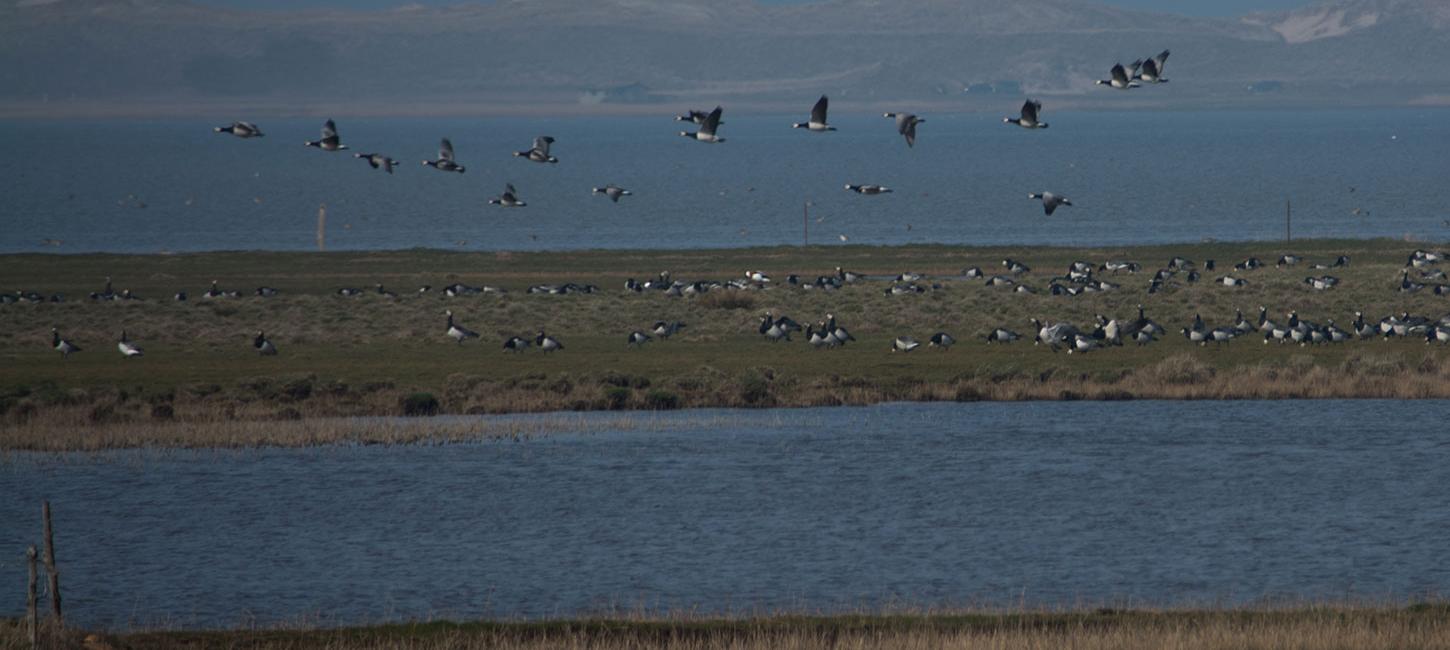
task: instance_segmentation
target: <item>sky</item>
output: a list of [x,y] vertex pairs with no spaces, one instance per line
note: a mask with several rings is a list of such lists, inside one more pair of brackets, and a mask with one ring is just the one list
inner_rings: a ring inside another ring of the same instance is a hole
[[[1290,9],[1316,3],[1312,0],[1101,0],[1106,4],[1141,10],[1199,16],[1237,16],[1256,11],[1274,11]],[[469,3],[469,0],[194,0],[201,3],[241,9],[285,10],[292,9],[315,8],[387,9],[409,4],[419,4],[433,6],[444,6]],[[761,0],[768,3],[779,4],[805,1],[809,0]]]

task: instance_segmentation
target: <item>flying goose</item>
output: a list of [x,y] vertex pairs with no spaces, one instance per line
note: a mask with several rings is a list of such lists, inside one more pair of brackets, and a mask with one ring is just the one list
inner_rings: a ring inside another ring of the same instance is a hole
[[530,161],[540,163],[557,163],[558,159],[550,154],[550,145],[556,141],[552,136],[537,136],[534,141],[531,149],[524,151],[517,151],[512,154],[516,157],[523,157]]
[[1149,83],[1167,83],[1169,80],[1163,76],[1166,60],[1170,54],[1170,50],[1165,50],[1151,59],[1143,61],[1141,70],[1135,77]]
[[235,121],[231,125],[218,127],[213,128],[215,133],[229,133],[239,138],[246,139],[256,137],[264,137],[265,135],[256,125],[249,122],[241,121]]
[[276,356],[278,352],[277,348],[270,340],[266,338],[264,332],[259,329],[253,340],[253,346],[257,351],[260,356]]
[[1021,109],[1019,118],[1014,118],[1008,117],[1003,119],[1004,123],[1015,124],[1024,128],[1031,129],[1044,129],[1049,127],[1048,123],[1040,122],[1038,115],[1042,108],[1041,102],[1029,99],[1026,100]]
[[536,346],[546,353],[558,350],[562,350],[564,347],[560,341],[540,330],[537,335],[534,342]]
[[900,113],[888,112],[883,115],[887,118],[894,118],[898,133],[904,137],[909,147],[913,147],[916,137],[916,126],[920,123],[924,123],[925,119],[910,113]]
[[335,123],[332,119],[328,119],[324,124],[321,130],[321,138],[316,141],[309,141],[305,142],[305,146],[316,147],[325,151],[337,151],[349,148],[345,145],[341,144],[340,137],[337,132]]
[[52,347],[61,353],[63,358],[67,359],[71,353],[82,351],[82,348],[74,344],[69,340],[61,337],[56,328],[52,328]]
[[699,128],[697,132],[682,131],[679,135],[694,139],[701,142],[712,143],[724,143],[725,139],[716,135],[716,132],[720,124],[720,119],[723,110],[721,106],[718,106],[706,116],[703,121],[699,122]]
[[1096,85],[1107,85],[1113,88],[1125,90],[1139,87],[1138,83],[1131,81],[1123,65],[1119,63],[1113,66],[1110,72],[1110,79],[1106,80],[1097,80]]
[[938,347],[944,350],[949,350],[951,346],[955,344],[956,340],[949,334],[944,332],[936,332],[929,340],[929,346]]
[[797,123],[793,124],[793,128],[805,128],[812,132],[818,132],[835,131],[836,128],[828,125],[827,121],[828,99],[826,95],[822,95],[812,108],[809,120],[805,123]]
[[126,331],[123,329],[118,340],[117,347],[120,353],[126,358],[144,356],[143,350],[129,341]]
[[499,196],[489,201],[489,205],[499,205],[503,207],[524,207],[528,204],[518,198],[516,190],[512,184],[508,183],[504,192]]
[[384,169],[387,173],[392,174],[397,161],[385,155],[378,153],[355,153],[353,157],[366,160],[372,169]]
[[594,187],[592,193],[597,194],[603,194],[608,197],[611,201],[617,203],[622,196],[631,196],[633,192],[613,184],[609,184],[603,187]]
[[456,342],[460,345],[467,339],[480,337],[477,333],[454,323],[454,313],[450,310],[446,310],[445,313],[447,318],[445,333],[450,337],[454,338]]
[[910,336],[899,336],[894,339],[891,351],[896,352],[908,353],[920,347],[920,343]]
[[642,346],[646,343],[652,340],[650,336],[640,331],[636,330],[628,334],[627,344],[635,346]]
[[1020,335],[1004,328],[994,328],[985,338],[987,344],[998,343],[1009,343],[1020,339]]
[[[690,109],[685,115],[676,115],[675,121],[691,122],[698,125],[703,124],[709,115],[709,112]],[[722,121],[718,124],[724,124]]]
[[1073,205],[1067,197],[1055,195],[1053,192],[1045,192],[1041,193],[1033,193],[1029,194],[1029,199],[1036,199],[1042,201],[1045,214],[1051,216],[1059,206],[1071,206]]
[[890,188],[879,185],[871,184],[856,185],[850,184],[846,184],[845,189],[864,195],[875,195],[894,192]]
[[[465,173],[465,167],[456,162],[453,146],[448,138],[442,138],[440,142],[440,146],[437,159],[433,160],[426,160],[422,161],[423,165],[433,167],[439,171]],[[544,152],[547,157],[547,144]]]

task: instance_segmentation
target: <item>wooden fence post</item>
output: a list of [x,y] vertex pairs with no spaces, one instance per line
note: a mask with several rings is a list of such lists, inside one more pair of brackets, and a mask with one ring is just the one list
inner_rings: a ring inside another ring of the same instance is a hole
[[45,499],[43,506],[44,563],[47,571],[52,613],[58,629],[64,629],[62,610],[62,603],[59,584],[59,575],[56,567],[51,509],[49,502]]
[[38,583],[37,550],[34,545],[30,545],[25,553],[28,561],[29,574],[27,596],[27,615],[29,640],[32,648],[38,647],[38,614],[37,599]]

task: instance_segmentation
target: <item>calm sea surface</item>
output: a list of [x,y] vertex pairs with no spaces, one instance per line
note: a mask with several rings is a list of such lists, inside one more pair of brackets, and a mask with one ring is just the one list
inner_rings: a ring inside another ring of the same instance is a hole
[[[316,137],[321,119],[258,120],[268,137],[244,141],[211,132],[211,121],[1,122],[0,251],[131,252],[314,248],[318,204],[328,204],[328,245],[334,249],[433,247],[469,250],[717,247],[800,243],[804,202],[811,202],[811,240],[820,243],[896,244],[926,242],[977,244],[1125,244],[1281,238],[1285,198],[1295,203],[1295,236],[1450,238],[1450,111],[1441,109],[1299,112],[1177,112],[1053,113],[1048,106],[1049,130],[1030,132],[1003,124],[997,114],[927,115],[914,150],[907,148],[889,120],[877,116],[833,115],[839,132],[818,135],[788,128],[798,117],[725,114],[724,145],[686,141],[668,112],[657,118],[539,119],[340,119],[339,130],[352,151],[328,154],[301,144]],[[447,174],[421,166],[443,136],[451,137],[466,174]],[[555,135],[558,165],[539,165],[510,156],[541,134]],[[1049,219],[1026,194],[1046,190],[1067,195],[1076,205]],[[393,177],[371,169],[351,152],[385,152],[403,163]],[[507,210],[486,203],[512,181],[529,207]],[[845,183],[879,183],[895,188],[894,194],[866,198],[843,190]],[[589,190],[611,182],[636,192],[616,205]],[[42,239],[62,240],[60,247],[41,246]]]
[[[1450,590],[1450,401],[1146,402],[893,405],[773,411],[705,411],[647,415],[590,414],[597,432],[464,445],[213,452],[121,452],[92,455],[9,455],[0,468],[0,585],[24,584],[23,547],[40,539],[39,500],[53,501],[68,619],[82,625],[235,625],[305,620],[338,623],[434,617],[547,617],[623,609],[730,611],[948,605],[1213,604],[1288,598],[1405,598]],[[21,614],[23,598],[0,598],[0,617]]]

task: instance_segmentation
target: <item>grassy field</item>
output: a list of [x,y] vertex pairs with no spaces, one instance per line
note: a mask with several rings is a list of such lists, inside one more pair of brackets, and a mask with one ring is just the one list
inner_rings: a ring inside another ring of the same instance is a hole
[[[215,253],[188,255],[0,255],[5,287],[66,294],[63,304],[0,304],[0,449],[87,448],[134,445],[145,436],[114,436],[131,442],[96,442],[97,431],[402,414],[410,394],[427,393],[443,414],[566,410],[860,404],[894,400],[1360,397],[1450,397],[1450,351],[1422,340],[1368,341],[1323,346],[1263,345],[1259,337],[1201,349],[1175,334],[1199,312],[1211,326],[1230,325],[1236,308],[1254,319],[1261,304],[1281,323],[1291,308],[1307,319],[1348,327],[1358,309],[1372,320],[1401,311],[1438,318],[1450,311],[1450,297],[1396,291],[1405,259],[1420,243],[1358,240],[1180,245],[1128,248],[825,247],[687,251],[592,251],[568,253],[459,253],[427,250],[319,253]],[[1129,319],[1138,303],[1171,333],[1161,342],[1072,356],[1031,345],[1030,317],[1090,326],[1095,313]],[[1018,294],[959,277],[968,265],[999,274],[1006,256],[1033,267],[1019,280],[1041,291],[1073,261],[1140,261],[1144,273],[1099,276],[1122,285],[1119,290],[1073,297]],[[766,310],[811,323],[830,312],[860,340],[839,350],[815,350],[802,341],[772,344],[754,332]],[[768,290],[716,292],[692,299],[623,291],[625,278],[647,279],[666,269],[678,280],[738,278],[746,269],[767,271],[776,281]],[[884,296],[884,278],[829,292],[780,287],[789,272],[812,278],[839,267],[876,277],[914,270],[943,288],[915,295]],[[1177,280],[1155,295],[1145,293],[1152,273],[1176,255],[1219,262],[1198,284]],[[531,336],[541,328],[565,342],[565,351],[508,354],[499,347],[508,335]],[[892,338],[908,334],[923,342],[938,330],[961,340],[951,352],[888,353]],[[658,320],[683,320],[689,327],[670,340],[631,349],[624,337]],[[530,284],[596,283],[603,291],[590,295],[528,295]],[[85,297],[108,277],[146,300],[95,302]],[[438,289],[453,282],[504,287],[509,293],[447,299]],[[444,335],[444,309],[483,337],[460,346]],[[51,326],[85,349],[65,361],[49,346]],[[980,336],[1001,325],[1029,339],[1009,346],[985,345]],[[282,354],[262,359],[250,347],[251,335],[264,328]],[[124,360],[114,347],[122,327],[147,355]],[[1313,291],[1302,278],[1328,272],[1344,279],[1338,289]],[[202,300],[211,280],[244,293],[242,298]],[[1349,268],[1312,272],[1307,265],[1344,254],[1354,259]],[[340,287],[372,289],[379,282],[399,296],[337,296]],[[1231,289],[1208,281],[1226,273],[1250,280],[1249,287]],[[1275,269],[1272,262],[1288,251],[1308,258],[1296,268]],[[1233,263],[1258,256],[1269,268],[1233,272]],[[334,437],[347,437],[356,425],[337,419]],[[429,397],[417,396],[412,411],[434,412]],[[250,295],[261,284],[281,290],[275,298]],[[273,444],[263,436],[240,436],[238,444]],[[191,294],[187,303],[170,299],[180,289]]]
[[[827,616],[774,616],[736,619],[670,618],[587,619],[536,622],[418,623],[356,628],[223,631],[169,631],[105,634],[68,631],[64,646],[94,650],[168,648],[241,648],[298,650],[356,648],[408,648],[426,650],[449,648],[489,648],[503,650],[555,648],[592,648],[603,650],[642,648],[813,650],[818,649],[916,649],[937,648],[1002,650],[1064,648],[1135,650],[1184,649],[1355,649],[1360,650],[1438,648],[1450,647],[1450,609],[1439,603],[1397,607],[1318,606],[1287,609],[1152,610],[1100,610],[1075,612],[882,614]],[[24,629],[17,621],[0,621],[0,647],[22,647]]]

